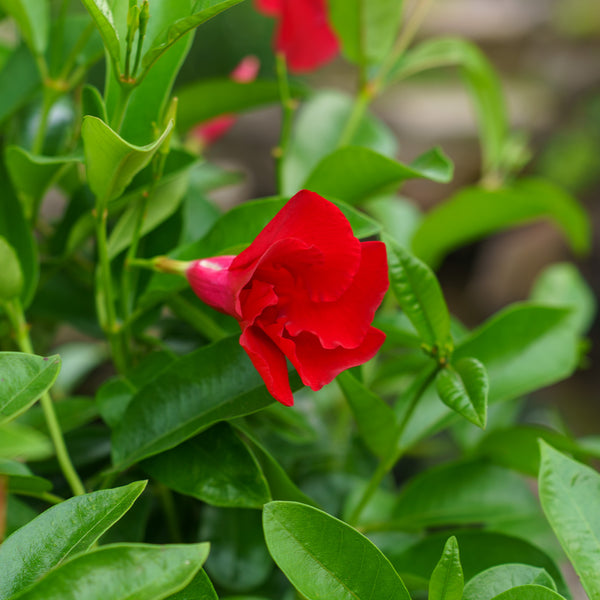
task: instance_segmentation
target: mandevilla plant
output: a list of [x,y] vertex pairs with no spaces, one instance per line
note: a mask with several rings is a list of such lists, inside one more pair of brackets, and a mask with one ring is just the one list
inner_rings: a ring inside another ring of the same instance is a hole
[[[37,0],[0,0],[0,15],[17,35],[0,40],[0,125],[2,132],[0,235],[0,600],[162,600],[319,600],[547,600],[577,598],[563,574],[570,563],[590,599],[600,599],[600,474],[585,463],[600,457],[598,438],[578,438],[540,422],[520,420],[525,396],[570,376],[582,362],[583,341],[595,312],[594,296],[573,264],[552,264],[537,279],[527,300],[505,307],[472,331],[451,315],[434,270],[453,249],[532,220],[551,219],[576,254],[589,250],[590,234],[586,212],[568,192],[545,178],[520,175],[528,150],[509,126],[498,76],[482,52],[467,40],[446,37],[413,42],[432,2],[419,0],[408,10],[401,0]],[[396,136],[370,110],[371,102],[411,76],[449,66],[457,67],[475,108],[481,148],[481,178],[423,214],[397,191],[409,178],[450,183],[454,165],[439,147],[429,149],[408,165],[398,161]],[[276,195],[247,200],[224,212],[208,199],[210,193],[241,178],[210,161],[210,146],[233,127],[239,113],[271,104],[281,106],[280,139],[274,151]],[[269,45],[258,59],[246,51],[218,77],[175,83],[199,27],[199,37],[213,18],[247,23],[248,38],[273,45],[275,69],[269,78]],[[315,70],[339,54],[357,70],[356,97],[335,90],[315,90],[288,75]]]

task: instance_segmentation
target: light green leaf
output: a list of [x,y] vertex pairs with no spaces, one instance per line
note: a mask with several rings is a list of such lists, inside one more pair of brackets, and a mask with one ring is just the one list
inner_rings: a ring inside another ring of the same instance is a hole
[[119,35],[115,26],[115,20],[110,6],[107,0],[81,0],[92,17],[99,31],[109,55],[116,65],[119,66],[121,59],[121,51]]
[[330,20],[340,39],[343,54],[351,62],[364,66],[370,64],[382,62],[390,52],[396,38],[402,15],[403,0],[329,0]]
[[99,491],[71,498],[47,510],[7,538],[0,547],[0,599],[5,600],[23,590],[57,565],[79,552],[85,552],[110,527],[123,516],[143,490],[146,482],[136,482],[123,487]]
[[0,423],[6,422],[16,417],[23,412],[30,406],[45,392],[51,387],[59,372],[61,362],[59,356],[43,357],[17,352],[0,352]]
[[159,600],[179,590],[190,582],[205,561],[209,551],[209,543],[182,545],[117,544],[102,547],[91,552],[77,556],[53,570],[40,581],[16,597],[20,600],[95,600]]
[[600,598],[600,571],[598,567],[600,560],[600,475],[594,470],[565,456],[544,442],[540,440],[541,462],[539,477],[539,491],[542,508],[560,543],[581,580],[583,587],[590,598],[596,600]]
[[227,423],[220,423],[182,444],[145,461],[142,466],[150,475],[177,492],[197,498],[209,504],[226,507],[259,508],[271,499],[269,489],[258,463],[250,451]]
[[539,219],[550,219],[560,228],[576,253],[586,252],[590,244],[590,226],[585,211],[572,196],[549,181],[531,177],[520,179],[509,185],[495,190],[487,190],[480,187],[464,188],[445,202],[438,205],[425,216],[415,234],[412,243],[412,249],[417,256],[434,267],[451,251],[463,245],[504,229]]
[[478,427],[485,428],[487,417],[487,401],[489,386],[487,372],[484,365],[475,358],[463,358],[439,370],[436,379],[436,388],[441,399],[445,404]]
[[44,460],[54,455],[54,448],[49,437],[35,429],[14,421],[0,426],[0,458],[6,459],[29,460]]
[[100,199],[108,201],[119,197],[136,174],[146,166],[170,133],[173,127],[173,122],[169,123],[158,139],[151,143],[144,146],[135,146],[125,141],[105,123],[96,117],[90,116],[84,116],[81,135],[83,139],[89,185],[96,196]]
[[549,588],[539,585],[530,584],[514,587],[494,597],[492,600],[564,600],[564,597]]
[[290,502],[273,502],[266,505],[263,512],[263,525],[268,549],[277,564],[298,591],[309,600],[324,598],[331,600],[368,600],[374,598],[384,598],[388,600],[410,600],[408,591],[387,559],[368,539],[346,524],[317,509],[301,504]]
[[0,459],[0,478],[6,478],[8,483],[7,490],[11,494],[28,493],[38,493],[45,492],[52,489],[52,483],[48,480],[34,475],[27,466],[20,462]]
[[516,586],[534,584],[544,586],[552,590],[556,590],[556,585],[545,569],[528,565],[515,563],[495,566],[479,573],[468,582],[464,590],[463,600],[488,600]]
[[394,443],[397,423],[394,411],[382,398],[370,390],[353,376],[348,370],[339,374],[336,379],[354,415],[357,426],[362,438],[371,451],[377,456],[381,458],[387,457]]
[[386,235],[383,239],[387,245],[391,287],[402,309],[406,314],[419,334],[423,342],[441,356],[447,356],[452,350],[452,339],[450,329],[450,316],[442,292],[437,279],[429,267],[416,258]]
[[31,50],[34,54],[43,55],[48,44],[50,24],[50,3],[46,0],[0,0],[0,7],[14,18],[24,39]]
[[452,178],[453,165],[440,149],[436,148],[419,157],[408,166],[366,148],[350,146],[338,149],[324,158],[313,170],[302,187],[326,196],[339,199],[350,204],[358,204],[375,195],[395,190],[404,181],[415,178],[426,178],[438,182],[447,182]]
[[104,101],[100,93],[96,87],[90,84],[85,84],[82,89],[81,95],[82,111],[82,115],[85,116],[90,115],[98,118],[105,122],[107,122],[106,108],[104,104]]
[[451,536],[446,543],[440,560],[436,566],[431,576],[429,584],[429,600],[461,600],[464,586],[464,578],[460,560],[458,543],[455,536]]
[[18,257],[14,249],[3,236],[0,236],[0,263],[2,267],[0,274],[0,300],[12,300],[20,296],[22,292],[24,284],[24,280],[23,275]]

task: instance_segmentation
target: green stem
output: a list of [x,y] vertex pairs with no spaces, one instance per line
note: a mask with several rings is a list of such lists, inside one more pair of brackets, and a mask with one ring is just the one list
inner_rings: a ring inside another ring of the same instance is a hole
[[350,144],[365,114],[367,108],[374,96],[371,85],[367,83],[360,90],[356,98],[349,118],[343,130],[338,143],[338,147],[342,147]]
[[205,313],[201,309],[187,301],[179,295],[175,295],[168,300],[168,305],[176,316],[188,322],[199,332],[210,341],[214,342],[228,336],[227,332],[220,327]]
[[407,425],[417,406],[421,398],[433,380],[439,367],[437,365],[433,368],[428,365],[421,377],[417,381],[413,391],[409,389],[410,397],[409,404],[396,428],[395,439],[390,455],[381,461],[368,483],[354,509],[350,515],[348,523],[354,526],[357,524],[363,511],[379,487],[384,478],[393,468],[400,459],[406,449],[400,444]]
[[[69,484],[74,495],[85,495],[85,489],[71,461],[54,408],[52,400],[47,391],[41,397],[40,401],[59,464],[65,478]],[[17,343],[21,351],[30,354],[34,354],[33,348],[22,308],[19,300],[14,300],[5,305],[14,330]]]
[[281,53],[276,53],[276,67],[280,98],[282,109],[282,120],[279,145],[274,151],[276,162],[276,168],[279,194],[283,194],[283,189],[284,181],[283,174],[284,160],[288,150],[292,131],[293,117],[296,106],[290,92],[285,56]]
[[49,113],[56,99],[56,92],[45,85],[43,93],[43,98],[41,115],[40,120],[32,146],[32,154],[37,155],[42,154],[43,150],[43,145],[47,128]]
[[59,79],[63,80],[67,79],[79,55],[89,40],[96,27],[92,20],[81,33],[66,59],[60,72]]

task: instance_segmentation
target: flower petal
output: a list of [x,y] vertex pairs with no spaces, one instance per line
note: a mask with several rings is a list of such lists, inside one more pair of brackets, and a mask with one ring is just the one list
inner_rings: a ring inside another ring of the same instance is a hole
[[288,407],[294,404],[293,394],[290,386],[286,360],[284,355],[281,351],[267,336],[261,329],[255,326],[250,326],[243,331],[240,339],[240,343],[247,353],[253,364],[264,381],[269,393],[277,400]]
[[270,16],[280,16],[283,10],[283,5],[286,0],[255,0],[255,4],[258,11]]
[[[360,243],[354,236],[349,222],[337,207],[317,194],[303,189],[295,195],[272,219],[249,247],[240,254],[232,263],[231,270],[244,272],[256,268],[257,261],[277,242],[295,239],[305,246],[312,246],[321,253],[322,257],[318,263],[305,270],[307,290],[311,299],[321,301],[333,301],[340,297],[351,284],[362,260]],[[286,250],[287,253],[290,247],[285,245]],[[294,265],[290,263],[290,272]]]
[[297,336],[303,331],[312,333],[318,337],[323,347],[330,350],[338,346],[346,348],[356,348],[363,342],[376,311],[382,300],[389,285],[386,250],[383,242],[362,242],[361,247],[362,253],[360,266],[351,285],[340,298],[332,302],[317,303],[306,298],[301,294],[294,295],[284,313],[287,318],[286,329],[291,336]]
[[275,305],[278,301],[273,285],[257,279],[254,279],[248,287],[242,290],[240,294],[240,302],[243,320],[241,322],[242,328],[253,324],[256,319],[260,316],[267,307]]

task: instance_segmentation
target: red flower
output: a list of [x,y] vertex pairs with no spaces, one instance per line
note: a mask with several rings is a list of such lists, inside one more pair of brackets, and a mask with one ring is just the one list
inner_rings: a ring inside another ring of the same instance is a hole
[[256,0],[256,7],[262,12],[279,20],[275,41],[275,49],[285,55],[288,66],[293,72],[305,72],[313,70],[332,59],[338,53],[338,42],[334,32],[328,24],[326,0]]
[[382,242],[361,242],[354,236],[348,221],[337,207],[315,193],[304,190],[294,196],[270,222],[247,249],[237,256],[222,256],[194,261],[187,267],[186,275],[193,290],[208,305],[237,319],[242,329],[240,341],[274,398],[286,405],[294,404],[288,377],[286,358],[293,364],[304,383],[316,391],[346,369],[363,363],[375,356],[386,336],[370,324],[388,286],[386,249]]

